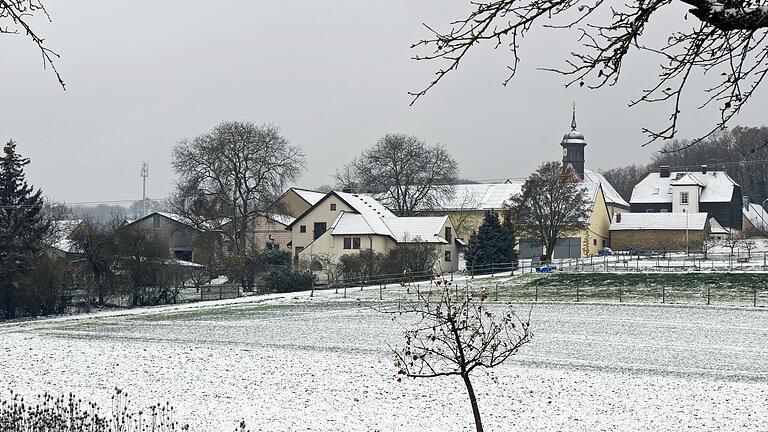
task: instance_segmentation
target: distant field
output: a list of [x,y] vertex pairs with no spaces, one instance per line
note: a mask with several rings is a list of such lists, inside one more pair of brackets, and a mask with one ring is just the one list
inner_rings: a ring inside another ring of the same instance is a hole
[[[472,431],[471,417],[462,383],[449,379],[395,382],[393,361],[386,344],[401,344],[401,327],[365,305],[379,298],[377,289],[349,290],[347,300],[332,290],[316,292],[312,300],[307,293],[131,311],[122,316],[99,316],[0,324],[0,394],[12,388],[29,396],[44,392],[65,393],[70,391],[109,407],[112,387],[124,387],[139,405],[169,401],[177,407],[178,418],[190,423],[193,431],[233,431],[238,420],[245,419],[251,431]],[[534,340],[516,357],[489,376],[481,372],[474,379],[488,431],[699,431],[768,430],[768,310],[750,308],[686,307],[627,304],[518,303],[518,312],[532,315]],[[561,274],[541,278],[523,278],[510,291],[523,289],[562,290],[562,299],[575,281]],[[388,303],[414,295],[391,286],[381,292]],[[474,286],[484,283],[493,300],[495,280],[475,280]],[[611,289],[609,282],[598,280],[589,283]],[[501,289],[499,302],[513,297]]]

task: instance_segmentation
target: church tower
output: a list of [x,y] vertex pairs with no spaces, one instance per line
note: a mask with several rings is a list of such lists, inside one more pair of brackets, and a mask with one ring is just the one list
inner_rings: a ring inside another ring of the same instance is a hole
[[571,131],[564,136],[562,141],[560,144],[563,149],[563,157],[562,161],[564,166],[571,164],[576,172],[583,181],[584,177],[584,172],[585,164],[584,149],[587,144],[582,133],[577,131],[577,127],[575,113],[575,102],[573,108],[573,114],[571,126]]

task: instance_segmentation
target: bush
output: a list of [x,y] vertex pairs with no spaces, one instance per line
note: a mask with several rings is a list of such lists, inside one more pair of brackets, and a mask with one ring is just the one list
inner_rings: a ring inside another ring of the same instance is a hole
[[302,291],[311,289],[314,281],[314,277],[311,273],[293,271],[286,269],[280,269],[267,273],[262,280],[264,288],[269,292],[280,293]]
[[38,316],[64,313],[71,300],[66,289],[72,284],[72,269],[64,259],[45,256],[36,257],[32,264],[33,270],[26,273],[22,278],[19,284],[18,303],[18,314],[25,316]]

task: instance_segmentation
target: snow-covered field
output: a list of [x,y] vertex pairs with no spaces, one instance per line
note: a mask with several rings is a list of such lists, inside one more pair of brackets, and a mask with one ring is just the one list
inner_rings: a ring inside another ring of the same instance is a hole
[[[287,295],[161,308],[100,315],[0,325],[0,393],[13,389],[31,395],[43,392],[72,392],[108,407],[112,387],[125,388],[138,405],[169,401],[177,407],[178,417],[197,431],[232,431],[242,418],[252,431],[472,431],[471,414],[462,384],[454,378],[396,382],[387,343],[400,343],[400,330],[389,318],[328,291],[311,299]],[[520,312],[531,310],[535,339],[516,358],[494,371],[492,376],[477,372],[475,385],[488,431],[768,431],[768,310],[741,308],[549,303],[517,305]],[[364,292],[368,298],[377,298],[377,290]]]

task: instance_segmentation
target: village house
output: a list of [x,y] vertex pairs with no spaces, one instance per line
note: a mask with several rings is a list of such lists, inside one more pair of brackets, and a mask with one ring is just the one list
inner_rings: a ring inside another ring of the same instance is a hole
[[53,236],[48,243],[48,255],[66,259],[68,261],[72,261],[78,258],[80,254],[76,249],[73,241],[77,231],[85,226],[86,221],[77,219],[79,220],[61,220],[53,222],[54,226],[52,228]]
[[[585,148],[587,144],[582,133],[578,131],[574,110],[570,130],[563,138],[560,144],[563,150],[563,166],[576,175],[587,196],[590,207],[587,228],[576,233],[568,233],[558,241],[554,256],[560,258],[569,258],[594,255],[601,249],[610,245],[609,225],[613,214],[630,211],[630,206],[601,173],[585,169]],[[446,200],[437,208],[426,209],[425,214],[449,216],[456,229],[456,234],[464,242],[468,242],[471,235],[479,229],[486,211],[493,211],[503,218],[503,211],[508,207],[510,199],[521,192],[524,180],[507,180],[502,183],[480,184],[462,184],[452,185],[451,198]],[[538,257],[543,253],[543,246],[539,240],[521,239],[518,245],[520,256],[525,258]]]
[[[588,208],[586,227],[575,232],[566,232],[556,243],[552,258],[573,258],[597,255],[601,249],[610,246],[610,228],[611,222],[610,213],[605,198],[602,187],[600,183],[580,183],[583,191],[587,198]],[[521,258],[537,258],[545,252],[540,240],[522,239],[519,242],[519,254]]]
[[291,232],[294,258],[298,261],[309,261],[315,270],[322,271],[322,265],[315,257],[337,259],[344,254],[356,254],[365,249],[384,254],[402,244],[417,243],[433,245],[438,258],[434,269],[439,272],[451,272],[458,269],[457,245],[453,224],[448,216],[400,217],[396,216],[375,199],[366,195],[332,191],[327,194],[290,224],[288,228]]
[[655,251],[660,252],[683,251],[701,251],[704,241],[710,237],[710,219],[707,213],[685,213],[681,212],[673,213],[660,213],[648,212],[646,213],[626,213],[616,214],[610,227],[612,248],[616,250],[629,251]]
[[[246,249],[252,248],[288,251],[292,248],[291,233],[286,228],[299,216],[324,197],[324,193],[293,187],[284,192],[265,213],[254,216],[248,223],[244,234]],[[220,229],[226,232],[232,232],[231,223],[229,222],[222,225]]]
[[119,229],[138,229],[146,233],[151,234],[161,241],[167,243],[170,257],[182,261],[203,263],[211,251],[206,247],[201,247],[199,242],[203,230],[195,226],[192,222],[177,214],[164,212],[154,212],[124,225]]
[[742,199],[740,186],[723,171],[712,171],[704,164],[699,171],[671,171],[668,166],[662,166],[658,172],[651,173],[634,187],[630,201],[632,213],[706,213],[713,218],[724,228],[730,231],[738,231],[742,229]]

